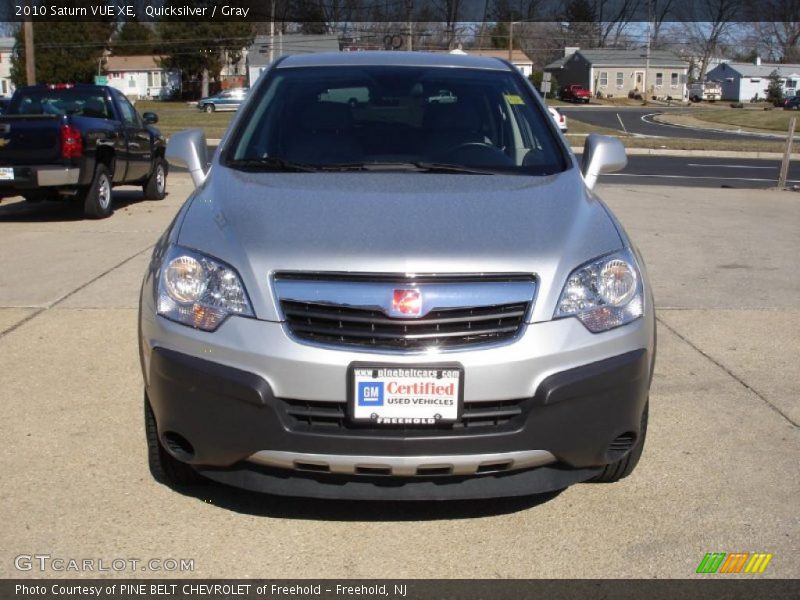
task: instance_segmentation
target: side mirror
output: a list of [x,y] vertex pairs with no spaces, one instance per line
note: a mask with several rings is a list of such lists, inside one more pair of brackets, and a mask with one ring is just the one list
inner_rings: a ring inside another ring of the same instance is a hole
[[156,113],[150,112],[146,112],[142,114],[142,118],[145,124],[154,124],[158,123],[158,117]]
[[591,189],[596,185],[598,175],[619,171],[625,168],[627,164],[627,158],[624,146],[620,140],[613,137],[596,134],[589,134],[586,139],[582,158],[581,169],[587,187]]
[[165,156],[170,163],[180,166],[185,166],[189,171],[196,188],[202,185],[207,175],[207,147],[205,135],[203,129],[191,129],[178,132],[170,136],[166,149]]

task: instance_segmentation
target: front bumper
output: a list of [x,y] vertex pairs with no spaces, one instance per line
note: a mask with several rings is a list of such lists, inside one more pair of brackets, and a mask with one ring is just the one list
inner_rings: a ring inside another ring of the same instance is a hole
[[[298,400],[278,396],[270,383],[261,375],[161,347],[149,347],[142,338],[147,393],[163,440],[175,433],[190,444],[191,452],[177,455],[207,477],[240,487],[277,494],[340,498],[396,499],[497,497],[547,492],[593,477],[604,464],[620,459],[618,438],[636,439],[649,389],[652,349],[645,347],[547,375],[529,397],[518,398],[519,415],[493,427],[440,430],[318,426],[296,420],[291,413]],[[489,402],[472,398],[472,407]],[[346,400],[343,394],[334,399],[337,406]],[[470,370],[466,367],[465,386],[469,386]],[[345,368],[341,369],[342,389],[345,388]],[[305,379],[315,378],[310,369]],[[456,353],[461,358],[473,353]],[[328,354],[349,354],[326,350]]]

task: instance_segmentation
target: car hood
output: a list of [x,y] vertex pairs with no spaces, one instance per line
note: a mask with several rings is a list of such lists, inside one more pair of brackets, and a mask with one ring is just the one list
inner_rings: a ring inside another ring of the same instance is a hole
[[408,172],[382,173],[258,173],[237,171],[215,164],[205,184],[197,191],[181,225],[177,243],[220,258],[238,269],[259,319],[280,320],[269,278],[275,271],[347,271],[373,273],[534,273],[539,283],[532,320],[549,320],[568,273],[583,262],[621,248],[622,240],[616,226],[597,197],[587,192],[577,168],[547,177],[461,175]]

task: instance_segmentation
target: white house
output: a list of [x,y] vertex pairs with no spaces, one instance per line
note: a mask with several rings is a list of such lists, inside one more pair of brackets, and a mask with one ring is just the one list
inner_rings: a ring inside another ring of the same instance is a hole
[[339,39],[337,35],[317,35],[287,34],[287,35],[274,35],[272,48],[270,48],[270,36],[257,36],[247,52],[247,57],[249,84],[252,88],[258,78],[270,65],[270,57],[273,61],[283,56],[297,54],[304,54],[322,52],[336,52],[340,51]]
[[181,75],[180,70],[172,70],[161,67],[157,56],[141,55],[139,56],[109,56],[106,60],[105,68],[108,74],[108,84],[117,89],[129,97],[136,99],[165,99],[181,91]]
[[15,42],[14,37],[4,37],[0,39],[0,96],[10,96],[14,90],[14,86],[11,80],[11,63]]
[[605,97],[622,97],[638,93],[648,97],[682,99],[686,96],[688,63],[669,51],[651,51],[649,59],[644,49],[629,50],[611,49],[581,49],[569,46],[565,51],[565,56],[545,66],[544,71],[549,72],[557,79],[559,87],[579,83],[594,95],[601,95]]
[[472,56],[494,57],[509,61],[513,65],[527,78],[533,73],[533,62],[525,53],[519,50],[513,50],[511,58],[509,59],[508,50],[491,50],[471,49],[466,52]]
[[708,71],[706,76],[708,80],[721,82],[722,91],[722,99],[739,102],[750,102],[758,99],[762,100],[766,99],[771,73],[777,70],[785,95],[795,95],[800,81],[800,64],[763,64],[758,57],[754,63],[723,63]]

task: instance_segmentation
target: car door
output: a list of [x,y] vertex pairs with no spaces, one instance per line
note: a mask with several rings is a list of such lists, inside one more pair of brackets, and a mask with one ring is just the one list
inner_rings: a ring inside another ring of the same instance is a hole
[[146,128],[144,123],[133,106],[121,93],[117,98],[124,128],[127,147],[127,169],[125,177],[126,182],[141,180],[149,174],[151,163],[151,140],[149,132]]

